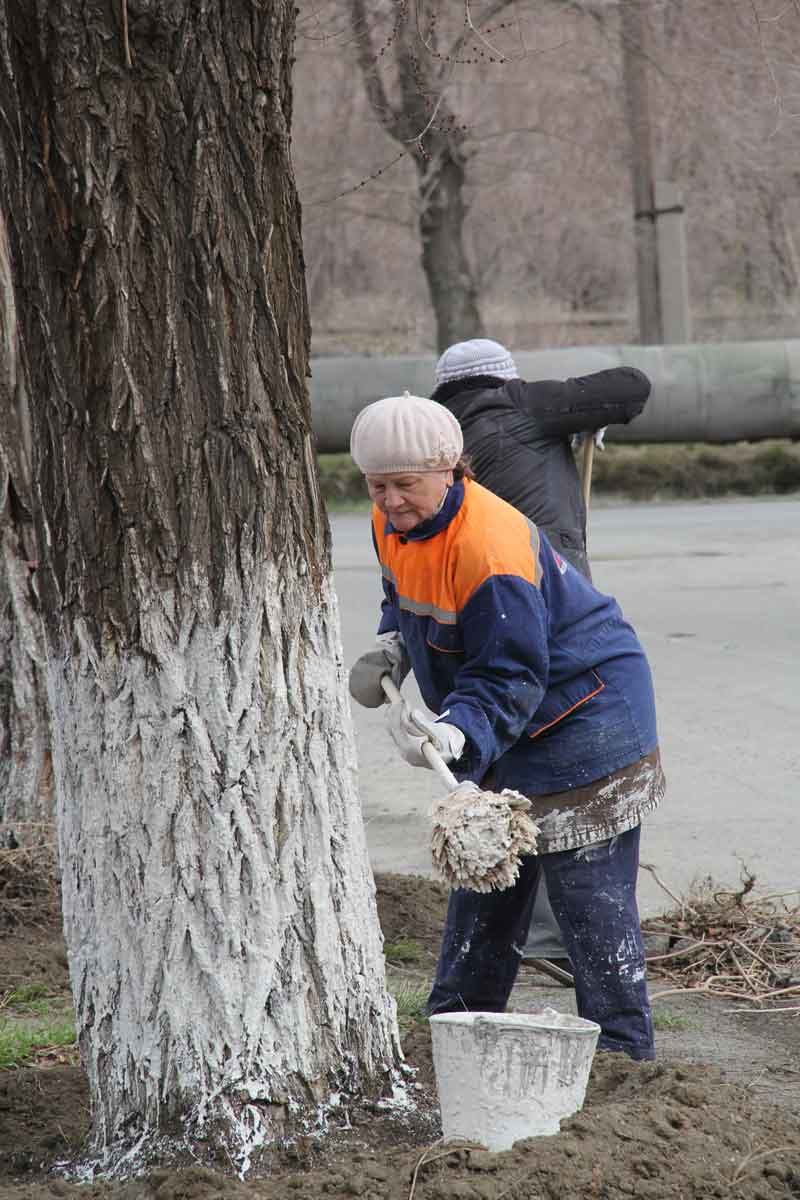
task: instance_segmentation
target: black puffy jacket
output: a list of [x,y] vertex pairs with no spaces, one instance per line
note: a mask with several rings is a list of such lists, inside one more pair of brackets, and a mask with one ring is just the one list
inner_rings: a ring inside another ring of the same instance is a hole
[[650,380],[639,370],[621,366],[565,381],[528,382],[487,377],[466,377],[439,385],[431,398],[445,405],[457,418],[463,430],[465,451],[478,482],[517,508],[544,531],[557,550],[587,577],[591,578],[586,548],[586,512],[570,440],[573,434],[629,422],[642,411],[651,390]]

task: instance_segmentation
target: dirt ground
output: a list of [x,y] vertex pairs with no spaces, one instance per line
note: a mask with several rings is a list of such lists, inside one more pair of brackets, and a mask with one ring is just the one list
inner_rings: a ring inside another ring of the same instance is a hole
[[[674,1200],[721,1197],[763,1200],[800,1196],[800,1022],[798,1014],[744,1014],[734,1003],[693,996],[674,996],[655,1005],[659,1060],[638,1065],[619,1055],[596,1055],[583,1111],[563,1123],[559,1136],[524,1140],[505,1153],[491,1154],[478,1147],[442,1145],[427,1022],[408,1014],[402,1018],[404,1052],[411,1067],[413,1107],[399,1111],[366,1104],[348,1111],[342,1128],[289,1147],[266,1175],[245,1180],[201,1166],[155,1169],[127,1183],[71,1183],[53,1164],[78,1157],[89,1123],[88,1092],[80,1066],[64,1064],[64,1056],[49,1055],[36,1067],[0,1072],[0,1198],[22,1200],[77,1196],[115,1200],[299,1200],[357,1196],[369,1200],[557,1200],[575,1198]],[[390,984],[397,995],[417,996],[432,972],[445,903],[445,889],[427,879],[387,875],[378,878],[379,911],[386,942]],[[56,993],[67,988],[66,963],[52,891],[43,886],[38,903],[20,904],[0,880],[0,996],[26,983],[41,982]],[[512,1009],[527,1010],[548,1005],[574,1012],[573,994],[525,965],[512,998]]]

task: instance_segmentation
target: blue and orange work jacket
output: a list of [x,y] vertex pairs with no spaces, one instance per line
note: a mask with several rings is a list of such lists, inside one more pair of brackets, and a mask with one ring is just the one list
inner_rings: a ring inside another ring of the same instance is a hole
[[525,516],[473,480],[455,482],[436,516],[401,535],[377,508],[373,508],[373,539],[381,566],[385,597],[379,631],[401,631],[422,696],[429,709],[464,732],[467,739],[464,755],[452,766],[457,777],[480,782],[491,767],[493,788],[512,787],[527,795],[542,795],[588,784],[639,760],[658,746],[651,674],[643,648],[614,599],[599,592],[563,559]]

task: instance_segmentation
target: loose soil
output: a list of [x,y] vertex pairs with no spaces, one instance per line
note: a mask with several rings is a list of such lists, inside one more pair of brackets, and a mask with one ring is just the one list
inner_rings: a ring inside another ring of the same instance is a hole
[[[583,1111],[563,1123],[558,1136],[524,1140],[503,1154],[441,1142],[428,1023],[408,1016],[401,1021],[413,1106],[402,1110],[364,1104],[349,1110],[347,1126],[290,1147],[267,1175],[246,1180],[201,1166],[155,1168],[129,1182],[72,1183],[53,1164],[78,1158],[89,1123],[89,1095],[81,1068],[48,1057],[35,1067],[0,1072],[0,1196],[1,1200],[80,1196],[92,1200],[309,1200],[313,1197],[362,1197],[366,1200],[556,1200],[574,1198],[671,1200],[732,1197],[755,1200],[800,1196],[800,1020],[792,1013],[743,1015],[726,1011],[732,1005],[691,996],[672,997],[657,1008],[658,1062],[638,1065],[619,1055],[597,1054]],[[0,877],[0,996],[24,983],[41,983],[56,993],[68,987],[56,898],[45,882],[29,879],[27,890],[17,878],[14,890]],[[388,974],[393,991],[413,994],[428,984],[434,964],[446,898],[444,887],[423,878],[389,875],[377,878],[379,913],[389,955]],[[510,1006],[521,1011],[549,1005],[574,1012],[574,996],[528,967],[523,967]]]

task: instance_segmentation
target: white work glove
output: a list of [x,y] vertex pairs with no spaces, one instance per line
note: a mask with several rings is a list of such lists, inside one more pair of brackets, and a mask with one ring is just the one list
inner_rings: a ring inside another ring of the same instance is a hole
[[586,439],[590,436],[594,438],[595,446],[600,450],[604,449],[604,436],[608,427],[602,427],[594,432],[594,434],[588,433],[577,433],[572,436],[572,444],[574,449],[577,450],[584,444]]
[[351,696],[364,707],[373,708],[379,707],[387,700],[380,681],[383,676],[388,674],[399,690],[411,667],[402,635],[399,631],[391,631],[378,635],[374,647],[361,656],[352,666],[349,677],[349,688]]
[[462,756],[466,740],[465,735],[455,726],[441,721],[432,721],[418,709],[410,709],[405,700],[390,705],[387,717],[389,731],[404,760],[413,766],[430,767],[422,752],[422,745],[429,740],[446,764]]

